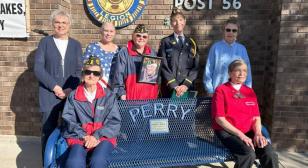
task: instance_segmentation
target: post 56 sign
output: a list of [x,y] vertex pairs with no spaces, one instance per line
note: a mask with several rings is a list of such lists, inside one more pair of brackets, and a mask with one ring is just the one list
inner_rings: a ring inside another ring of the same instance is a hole
[[[183,9],[190,10],[196,9],[200,10],[205,9],[212,9],[213,7],[213,0],[174,0],[174,6],[178,7],[182,7]],[[241,4],[240,0],[222,0],[222,9],[226,10],[229,9],[239,9],[241,8]]]

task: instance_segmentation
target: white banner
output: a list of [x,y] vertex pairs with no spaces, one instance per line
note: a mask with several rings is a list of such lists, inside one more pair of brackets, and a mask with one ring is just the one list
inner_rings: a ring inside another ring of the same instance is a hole
[[0,38],[21,38],[28,37],[28,35],[26,31],[26,17],[25,12],[26,14],[25,5],[25,0],[0,0]]

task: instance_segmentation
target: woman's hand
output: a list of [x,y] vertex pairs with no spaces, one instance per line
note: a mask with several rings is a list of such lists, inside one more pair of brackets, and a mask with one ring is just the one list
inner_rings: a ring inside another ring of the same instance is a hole
[[176,96],[179,97],[183,95],[188,89],[189,88],[185,85],[182,85],[178,86],[175,88],[176,92]]
[[56,85],[53,90],[56,96],[60,98],[60,99],[64,99],[66,96],[62,88],[58,85]]
[[253,141],[255,146],[259,147],[260,148],[264,148],[268,143],[265,137],[261,134],[255,134]]
[[249,146],[254,150],[255,150],[254,147],[254,145],[251,138],[250,138],[243,133],[241,133],[238,137],[248,146]]
[[119,98],[122,100],[126,100],[126,95],[123,95]]
[[93,148],[97,146],[100,142],[101,141],[97,140],[94,136],[90,136],[88,135],[84,137],[85,145],[85,147],[89,149],[89,148]]

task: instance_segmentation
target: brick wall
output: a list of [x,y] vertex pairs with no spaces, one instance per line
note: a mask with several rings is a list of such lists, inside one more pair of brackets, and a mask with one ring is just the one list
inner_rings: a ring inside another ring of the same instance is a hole
[[274,100],[273,124],[272,135],[277,149],[286,149],[300,151],[304,151],[308,149],[308,83],[308,26],[308,1],[290,0],[283,0],[281,13],[281,17],[279,39],[279,49],[277,61],[277,68],[275,85]]
[[[281,0],[260,0],[256,1],[246,0],[241,0],[242,6],[240,10],[222,10],[222,1],[213,0],[213,9],[185,11],[187,18],[186,34],[191,35],[197,42],[200,52],[200,71],[197,85],[200,95],[204,95],[202,81],[204,66],[209,48],[214,42],[221,39],[221,24],[231,16],[239,17],[241,25],[241,33],[238,40],[247,47],[252,66],[253,76],[253,87],[258,95],[263,117],[270,127],[272,126],[272,113],[273,109],[278,118],[274,117],[273,130],[275,140],[280,144],[278,136],[282,121],[295,118],[294,114],[303,114],[298,107],[303,108],[306,93],[303,88],[305,83],[303,78],[304,73],[297,79],[306,62],[300,62],[299,66],[295,65],[308,51],[302,49],[307,41],[307,28],[300,28],[300,24],[307,25],[304,17],[296,17],[305,6],[298,3],[290,3],[290,7],[284,4],[290,1],[284,2],[282,12],[281,8]],[[39,135],[40,125],[40,116],[38,109],[37,89],[38,85],[33,73],[33,56],[38,42],[43,36],[32,31],[28,39],[0,39],[0,119],[0,134],[35,135]],[[31,30],[38,29],[51,33],[48,19],[50,14],[56,8],[66,8],[72,14],[72,23],[71,36],[79,40],[84,49],[89,42],[99,41],[98,26],[86,12],[82,0],[30,0],[30,24]],[[137,20],[135,24],[142,23],[146,24],[149,29],[151,46],[157,50],[161,38],[172,33],[171,27],[163,25],[164,19],[169,17],[174,0],[148,0],[148,4],[141,18]],[[118,31],[115,42],[123,46],[130,38],[135,25],[131,25]],[[288,82],[290,88],[296,85],[299,89],[295,92],[291,91],[285,97],[286,83],[286,77],[293,77],[292,82]],[[301,127],[299,136],[307,136],[307,130]],[[276,65],[278,66],[277,81],[275,86]],[[285,113],[293,115],[291,117],[281,116]],[[290,100],[289,105],[285,106],[287,100]],[[282,13],[282,22],[278,22]],[[297,57],[288,57],[298,53]],[[289,72],[295,70],[295,75]],[[274,98],[277,99],[273,107]],[[280,34],[278,29],[282,27]],[[280,38],[280,42],[278,46],[278,38]],[[281,49],[278,56],[278,48]],[[286,66],[292,63],[292,67]],[[276,91],[274,96],[275,87]]]

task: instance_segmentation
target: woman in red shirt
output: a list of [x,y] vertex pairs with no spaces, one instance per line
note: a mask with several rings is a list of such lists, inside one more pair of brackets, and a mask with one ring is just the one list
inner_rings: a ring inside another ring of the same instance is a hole
[[235,168],[249,168],[252,166],[256,156],[259,158],[262,166],[268,168],[278,167],[277,161],[273,158],[274,154],[271,146],[261,132],[261,121],[256,94],[252,89],[243,84],[247,77],[247,66],[243,60],[235,60],[228,66],[229,82],[221,85],[215,91],[212,102],[212,114],[213,122],[212,126],[215,131],[215,133],[222,142],[232,153],[235,159]]

